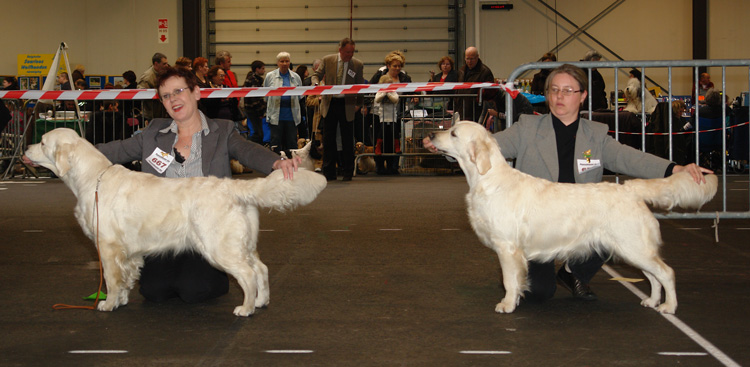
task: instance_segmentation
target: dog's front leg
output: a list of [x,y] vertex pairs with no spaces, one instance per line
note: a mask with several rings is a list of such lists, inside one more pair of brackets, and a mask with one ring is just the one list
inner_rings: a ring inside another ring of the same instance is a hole
[[104,302],[100,302],[97,306],[98,311],[112,311],[122,304],[121,299],[122,295],[125,294],[125,303],[127,303],[127,294],[129,290],[126,284],[127,280],[124,279],[122,270],[118,263],[122,263],[122,261],[117,261],[116,256],[125,256],[116,252],[113,248],[113,244],[100,241],[99,250],[108,297]]
[[525,288],[527,268],[526,260],[521,250],[511,244],[500,244],[496,249],[500,262],[503,278],[503,283],[506,293],[504,298],[496,306],[495,311],[499,313],[509,313],[513,312],[520,301],[521,293]]

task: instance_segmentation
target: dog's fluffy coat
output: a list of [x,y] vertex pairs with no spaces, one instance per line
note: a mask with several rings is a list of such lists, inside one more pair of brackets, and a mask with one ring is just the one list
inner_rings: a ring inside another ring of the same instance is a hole
[[[286,180],[279,169],[266,177],[250,180],[238,180],[203,177],[180,179],[161,178],[150,174],[131,171],[119,165],[113,165],[93,146],[70,129],[56,129],[43,135],[40,144],[29,146],[26,155],[30,160],[56,173],[78,198],[75,215],[85,234],[95,242],[97,237],[108,295],[107,300],[98,305],[98,310],[111,311],[128,302],[129,292],[139,277],[144,255],[174,251],[198,251],[212,264],[235,277],[244,292],[244,303],[234,309],[234,315],[245,316],[253,314],[256,307],[266,306],[269,302],[268,269],[260,260],[256,248],[259,225],[258,208],[271,208],[282,211],[311,203],[326,186],[325,178],[318,174],[301,169],[294,173],[294,180]],[[95,193],[99,200],[95,204]]]
[[[640,303],[644,306],[657,308],[662,313],[674,313],[677,306],[674,272],[659,256],[659,248],[662,242],[658,222],[646,204],[669,210],[676,206],[687,208],[699,208],[715,196],[718,182],[716,175],[705,175],[705,184],[697,184],[688,172],[677,173],[667,178],[646,180],[640,179],[629,180],[622,185],[613,183],[579,184],[555,183],[528,175],[510,167],[503,156],[495,139],[480,125],[464,120],[447,131],[435,133],[431,139],[435,147],[458,160],[470,186],[466,199],[470,223],[482,243],[497,252],[500,262],[506,294],[495,310],[501,313],[513,312],[527,288],[527,260],[548,261],[555,259],[581,259],[596,251],[610,254],[642,270],[651,283],[651,295]],[[665,291],[665,302],[660,305],[662,285]]]

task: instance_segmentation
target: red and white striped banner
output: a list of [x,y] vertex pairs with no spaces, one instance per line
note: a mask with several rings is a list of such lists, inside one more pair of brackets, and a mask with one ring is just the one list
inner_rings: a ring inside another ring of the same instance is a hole
[[[254,87],[201,89],[201,98],[224,98],[284,96],[331,95],[362,94],[374,94],[378,92],[415,93],[424,92],[435,92],[487,88],[504,88],[514,99],[520,92],[514,89],[511,82],[505,85],[494,83],[430,83],[363,84],[345,85],[311,86],[289,87]],[[156,89],[105,89],[103,90],[81,90],[47,91],[28,90],[18,91],[0,91],[0,99],[51,100],[142,100],[157,99]]]

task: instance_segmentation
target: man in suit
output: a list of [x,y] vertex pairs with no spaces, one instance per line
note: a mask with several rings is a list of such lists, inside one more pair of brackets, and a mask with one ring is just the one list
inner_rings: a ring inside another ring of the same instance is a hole
[[[337,152],[336,135],[339,128],[341,133],[342,155],[341,163],[344,173],[343,181],[351,181],[354,169],[354,132],[353,128],[355,113],[361,108],[364,98],[360,95],[341,95],[335,96],[327,95],[322,97],[320,112],[324,120],[323,135],[323,145],[324,149],[322,170],[328,181],[336,180],[336,170]],[[366,83],[363,74],[363,64],[360,60],[353,58],[355,47],[355,41],[345,37],[339,44],[339,52],[324,57],[322,66],[314,71],[311,80],[315,86],[322,82],[326,85],[361,84]]]

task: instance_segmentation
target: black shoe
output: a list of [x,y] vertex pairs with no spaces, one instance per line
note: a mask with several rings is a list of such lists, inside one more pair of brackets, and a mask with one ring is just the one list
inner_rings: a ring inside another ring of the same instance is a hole
[[597,300],[597,296],[593,293],[588,285],[581,282],[572,274],[566,271],[564,266],[557,272],[557,279],[558,283],[570,291],[574,297],[584,300],[591,301]]
[[343,181],[352,181],[352,176],[344,176],[342,180]]

